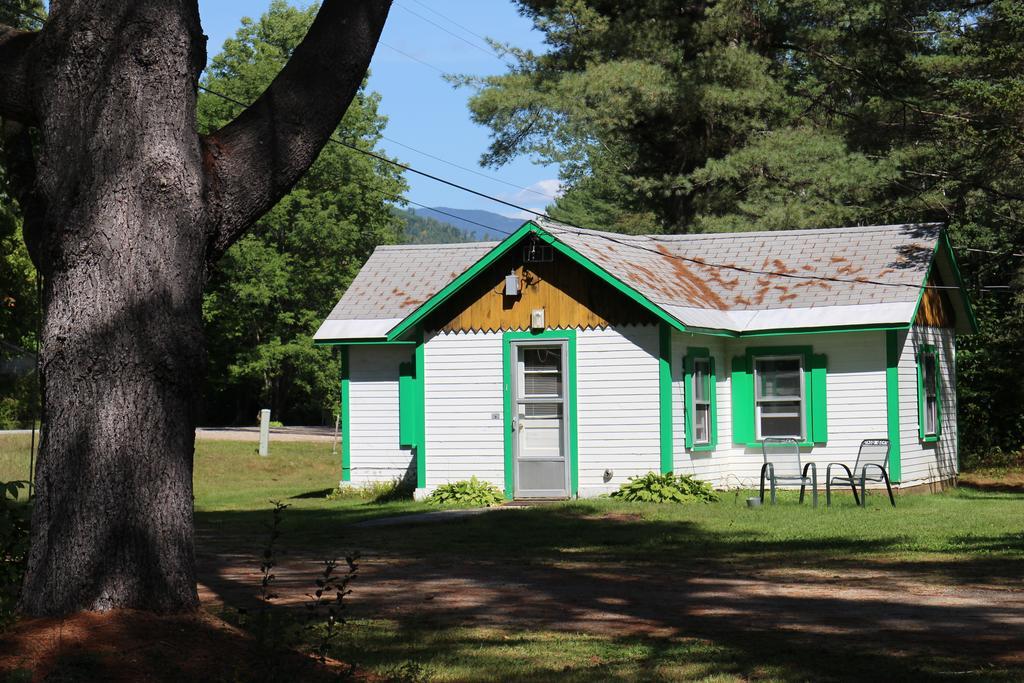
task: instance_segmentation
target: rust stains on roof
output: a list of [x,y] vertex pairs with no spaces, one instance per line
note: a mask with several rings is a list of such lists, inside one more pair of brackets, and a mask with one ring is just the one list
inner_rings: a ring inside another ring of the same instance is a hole
[[704,280],[687,267],[681,259],[677,258],[663,244],[659,244],[655,247],[662,255],[674,274],[675,278],[668,282],[662,281],[660,286],[656,288],[667,296],[680,296],[691,303],[699,305],[701,304],[724,311],[729,305],[714,291],[707,284]]
[[795,269],[788,268],[784,262],[777,258],[772,260],[772,264],[775,268],[776,273],[781,274],[792,274],[798,271]]
[[848,262],[848,259],[842,256],[834,256],[829,260],[833,263],[837,263]]

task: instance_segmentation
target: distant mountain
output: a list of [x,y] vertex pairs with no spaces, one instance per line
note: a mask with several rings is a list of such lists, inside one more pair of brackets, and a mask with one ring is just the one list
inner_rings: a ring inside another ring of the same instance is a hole
[[420,208],[412,210],[416,215],[438,221],[458,228],[468,235],[470,241],[479,241],[500,240],[516,230],[526,221],[522,219],[512,218],[495,213],[483,210],[460,209],[447,207],[437,207],[428,209]]
[[411,210],[392,207],[393,214],[405,222],[402,235],[402,241],[407,244],[445,244],[475,241],[472,235],[451,224],[441,222],[430,217],[418,215]]

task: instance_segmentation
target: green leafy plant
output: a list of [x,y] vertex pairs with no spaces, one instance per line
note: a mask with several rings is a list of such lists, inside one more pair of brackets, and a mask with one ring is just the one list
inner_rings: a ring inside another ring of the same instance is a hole
[[441,506],[459,506],[490,507],[504,502],[504,494],[493,484],[479,480],[474,476],[469,480],[464,480],[443,485],[439,487],[426,499],[428,503]]
[[[313,652],[319,661],[324,662],[332,642],[339,636],[339,627],[347,622],[341,614],[345,608],[345,598],[352,592],[348,585],[356,576],[359,569],[358,561],[359,553],[355,552],[345,557],[347,569],[344,573],[337,573],[338,563],[333,559],[324,561],[324,567],[316,582],[315,593],[306,595],[311,599],[307,606],[313,620],[318,622],[311,627],[318,638]],[[321,613],[326,609],[326,617]]]
[[650,472],[642,477],[632,477],[620,486],[619,490],[610,495],[632,502],[674,503],[716,502],[720,497],[710,484],[687,475],[665,474]]

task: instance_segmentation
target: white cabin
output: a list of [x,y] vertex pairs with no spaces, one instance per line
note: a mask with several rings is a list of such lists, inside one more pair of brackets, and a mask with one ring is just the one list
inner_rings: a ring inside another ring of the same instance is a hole
[[798,438],[805,461],[854,463],[861,439],[890,439],[889,475],[902,488],[942,484],[958,474],[956,336],[976,329],[946,234],[938,224],[926,224],[727,234],[634,236],[585,230],[545,221],[528,223],[502,242],[378,247],[316,334],[316,343],[341,347],[342,482],[354,484],[413,477],[420,497],[442,484],[475,476],[498,485],[510,499],[587,497],[612,492],[630,477],[656,471],[692,474],[720,488],[757,487],[762,461],[760,440],[770,435]]

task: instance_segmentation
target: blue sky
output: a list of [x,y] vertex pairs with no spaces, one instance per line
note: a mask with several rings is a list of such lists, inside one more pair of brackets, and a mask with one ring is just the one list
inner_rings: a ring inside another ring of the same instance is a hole
[[[536,165],[523,158],[499,169],[481,169],[477,163],[488,144],[488,130],[471,122],[466,105],[470,90],[453,88],[443,78],[441,72],[486,75],[504,73],[503,63],[486,48],[482,35],[519,46],[542,50],[541,36],[508,0],[395,0],[371,66],[370,88],[382,94],[381,111],[389,120],[381,148],[409,165],[530,208],[543,209],[557,189],[557,167]],[[200,12],[211,56],[219,51],[225,39],[234,34],[243,16],[258,17],[269,5],[271,0],[200,0]],[[484,209],[507,215],[518,215],[515,210],[408,173],[409,199],[430,206]],[[529,190],[524,190],[459,169],[401,146],[405,145]]]

